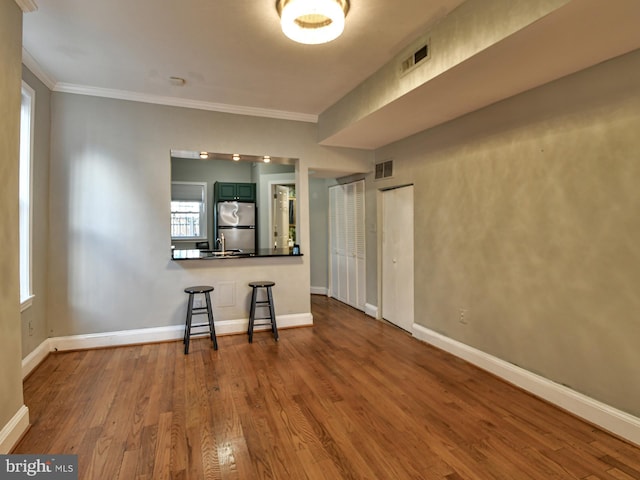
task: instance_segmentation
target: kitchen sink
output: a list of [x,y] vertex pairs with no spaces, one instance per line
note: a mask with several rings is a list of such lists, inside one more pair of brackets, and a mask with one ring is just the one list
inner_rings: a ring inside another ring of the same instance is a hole
[[232,250],[218,251],[204,251],[202,252],[205,256],[210,257],[229,257],[249,255],[244,253],[239,249],[230,249]]

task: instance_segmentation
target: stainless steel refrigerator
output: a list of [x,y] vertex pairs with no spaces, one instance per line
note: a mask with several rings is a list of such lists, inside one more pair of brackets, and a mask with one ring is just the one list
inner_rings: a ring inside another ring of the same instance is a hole
[[[256,203],[226,201],[217,203],[217,226],[216,239],[220,239],[224,234],[225,244],[225,249],[230,250],[255,251],[256,247]],[[216,240],[216,249],[222,248]]]

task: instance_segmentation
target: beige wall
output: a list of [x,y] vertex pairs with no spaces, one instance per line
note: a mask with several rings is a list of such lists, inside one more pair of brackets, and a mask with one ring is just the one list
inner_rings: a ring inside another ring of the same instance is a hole
[[[415,183],[415,322],[640,417],[640,320],[640,214],[640,157],[640,51],[636,51],[378,150],[377,159],[395,159],[396,175],[393,180],[367,183],[370,190],[401,183]],[[459,322],[459,308],[467,309],[466,325]]]
[[[365,151],[322,147],[316,143],[316,125],[308,123],[236,115],[53,92],[51,144],[48,326],[51,337],[182,324],[186,298],[183,290],[187,285],[220,282],[236,282],[236,302],[233,307],[215,308],[216,321],[248,318],[248,281],[268,278],[278,283],[274,292],[277,315],[310,313],[310,265],[309,204],[307,173],[309,168],[365,170],[369,164]],[[170,192],[170,149],[226,152],[299,158],[297,198],[300,210],[300,241],[302,258],[175,262],[170,260],[169,212]]]
[[4,0],[0,2],[0,83],[0,178],[2,182],[0,193],[0,274],[3,286],[0,290],[0,430],[14,417],[23,404],[21,364],[19,274],[18,197],[20,99],[21,81],[21,58],[22,12],[14,1]]
[[32,179],[33,199],[32,246],[32,291],[34,295],[31,307],[22,312],[21,316],[22,334],[22,345],[23,359],[48,337],[46,303],[47,305],[47,257],[48,243],[49,207],[48,185],[49,179],[50,123],[50,90],[27,69],[23,66],[22,78],[29,86],[35,90],[35,111]]
[[[465,2],[427,32],[423,32],[420,40],[430,39],[430,49],[434,54],[427,64],[404,77],[398,75],[399,62],[415,51],[410,48],[396,57],[320,115],[318,127],[318,139],[323,140],[355,122],[375,112],[379,109],[467,60],[475,55],[566,4],[567,0],[471,0]],[[421,47],[420,42],[414,42],[409,47]]]

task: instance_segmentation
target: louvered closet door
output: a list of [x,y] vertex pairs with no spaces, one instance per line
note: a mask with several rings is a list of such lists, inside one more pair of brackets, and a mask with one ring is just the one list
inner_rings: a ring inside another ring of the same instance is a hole
[[330,187],[330,243],[331,273],[330,296],[345,302],[347,301],[347,285],[345,273],[346,269],[346,234],[345,196],[343,185]]
[[365,215],[365,186],[364,181],[356,183],[356,201],[355,203],[357,223],[356,240],[356,266],[358,278],[357,309],[365,310],[366,304],[366,246]]
[[348,184],[330,187],[330,282],[329,295],[359,309],[364,310],[366,299],[365,255],[364,206],[364,181],[360,181]]

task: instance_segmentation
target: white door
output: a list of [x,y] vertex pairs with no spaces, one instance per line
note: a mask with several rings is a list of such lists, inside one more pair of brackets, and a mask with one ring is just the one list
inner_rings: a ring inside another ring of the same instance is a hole
[[289,232],[289,187],[282,185],[275,185],[273,188],[273,199],[274,203],[273,208],[273,243],[276,248],[285,248],[288,246]]
[[414,319],[414,279],[413,206],[413,185],[382,192],[382,317],[405,330],[411,332]]

